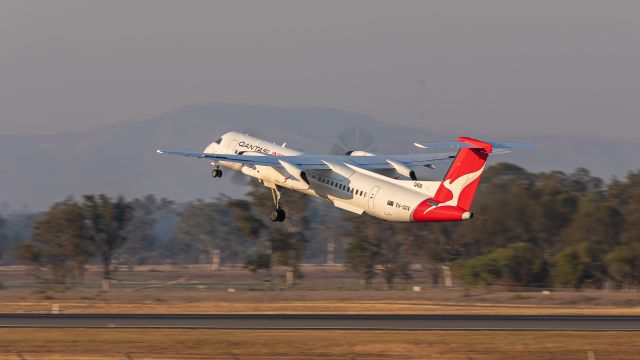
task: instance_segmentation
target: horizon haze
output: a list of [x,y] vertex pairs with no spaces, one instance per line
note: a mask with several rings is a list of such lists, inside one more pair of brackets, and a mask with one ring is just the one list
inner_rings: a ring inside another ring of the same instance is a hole
[[445,134],[500,137],[554,134],[601,136],[640,141],[640,58],[639,23],[640,3],[619,1],[607,2],[579,0],[526,2],[494,1],[473,2],[377,1],[372,0],[307,2],[290,1],[248,2],[227,1],[205,2],[198,1],[180,2],[155,0],[92,2],[73,0],[42,2],[7,0],[0,7],[0,134],[37,134],[77,132],[116,122],[145,119],[189,104],[217,102],[285,107],[325,107],[367,114],[383,122]]

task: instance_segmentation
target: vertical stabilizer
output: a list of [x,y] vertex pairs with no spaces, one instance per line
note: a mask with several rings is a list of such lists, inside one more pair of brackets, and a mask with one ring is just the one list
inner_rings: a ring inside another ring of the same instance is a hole
[[483,142],[467,137],[460,137],[459,141],[473,145],[474,147],[460,149],[449,170],[443,180],[433,199],[438,203],[456,206],[468,211],[470,208],[483,171],[488,157],[492,150],[492,145],[488,143]]
[[466,220],[472,217],[470,210],[472,202],[488,157],[493,151],[492,144],[466,137],[460,137],[457,141],[470,145],[459,150],[457,155],[443,180],[437,190],[433,198],[426,199],[415,208],[412,219],[417,222],[450,221]]

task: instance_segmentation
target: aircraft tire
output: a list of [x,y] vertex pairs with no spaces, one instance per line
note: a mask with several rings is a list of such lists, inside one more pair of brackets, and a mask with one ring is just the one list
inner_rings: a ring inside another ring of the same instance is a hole
[[286,216],[286,214],[284,210],[279,208],[278,209],[274,209],[270,214],[270,218],[272,222],[282,222],[285,220]]
[[270,218],[272,222],[278,222],[278,215],[279,215],[277,210],[275,209],[273,210],[272,210],[270,214]]

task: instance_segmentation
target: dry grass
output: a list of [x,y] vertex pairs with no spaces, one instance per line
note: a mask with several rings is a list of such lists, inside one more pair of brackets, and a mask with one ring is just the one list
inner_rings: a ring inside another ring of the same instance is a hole
[[124,358],[123,352],[130,353],[133,359],[188,359],[192,358],[233,359],[333,358],[420,359],[587,359],[587,351],[593,351],[599,359],[622,359],[635,358],[640,351],[640,333],[612,332],[571,332],[411,331],[383,332],[347,331],[248,331],[228,330],[86,329],[0,329],[0,358],[17,359],[13,352],[19,352],[27,359],[105,359]]
[[427,301],[379,302],[368,302],[364,301],[354,302],[316,302],[312,301],[300,302],[263,303],[231,302],[209,302],[205,301],[192,303],[177,302],[149,303],[114,303],[56,301],[58,302],[34,302],[0,303],[0,307],[4,313],[44,312],[49,311],[55,303],[63,313],[145,313],[149,314],[178,313],[186,314],[229,313],[239,314],[244,313],[308,313],[383,314],[497,314],[550,315],[554,314],[563,315],[640,315],[640,309],[634,308],[575,307],[514,305],[508,306],[492,304],[434,304]]
[[[418,314],[445,313],[502,314],[640,314],[640,299],[637,292],[589,291],[562,291],[543,294],[540,290],[519,292],[496,289],[444,289],[425,286],[424,274],[417,272],[412,284],[424,286],[421,292],[402,290],[339,290],[339,285],[357,282],[349,272],[340,267],[308,266],[304,268],[305,276],[301,285],[307,290],[265,291],[259,276],[242,270],[211,271],[198,267],[153,266],[140,268],[135,271],[121,271],[117,273],[118,282],[110,293],[98,292],[99,271],[90,271],[87,275],[87,283],[79,288],[50,288],[45,290],[30,283],[34,281],[19,267],[0,267],[0,279],[8,288],[0,291],[0,312],[10,313],[48,311],[54,303],[59,305],[62,311],[73,313],[395,313]],[[227,292],[231,287],[237,288],[237,292]],[[336,286],[331,291],[325,285]]]
[[585,294],[577,293],[544,295],[538,294],[530,295],[526,301],[511,299],[512,293],[502,294],[496,293],[474,296],[462,296],[455,290],[437,290],[420,293],[401,291],[243,291],[232,293],[221,291],[203,291],[155,289],[151,290],[118,290],[107,293],[85,290],[76,290],[38,294],[30,290],[0,290],[0,312],[7,313],[30,312],[45,312],[51,310],[53,304],[57,304],[61,310],[67,313],[291,313],[369,313],[438,314],[455,313],[484,314],[569,314],[640,315],[640,306],[605,305],[585,299]]

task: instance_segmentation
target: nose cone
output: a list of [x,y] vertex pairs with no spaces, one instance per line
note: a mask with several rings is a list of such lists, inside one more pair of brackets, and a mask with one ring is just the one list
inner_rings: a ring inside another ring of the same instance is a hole
[[467,220],[473,218],[473,212],[464,212],[461,219],[463,220]]

